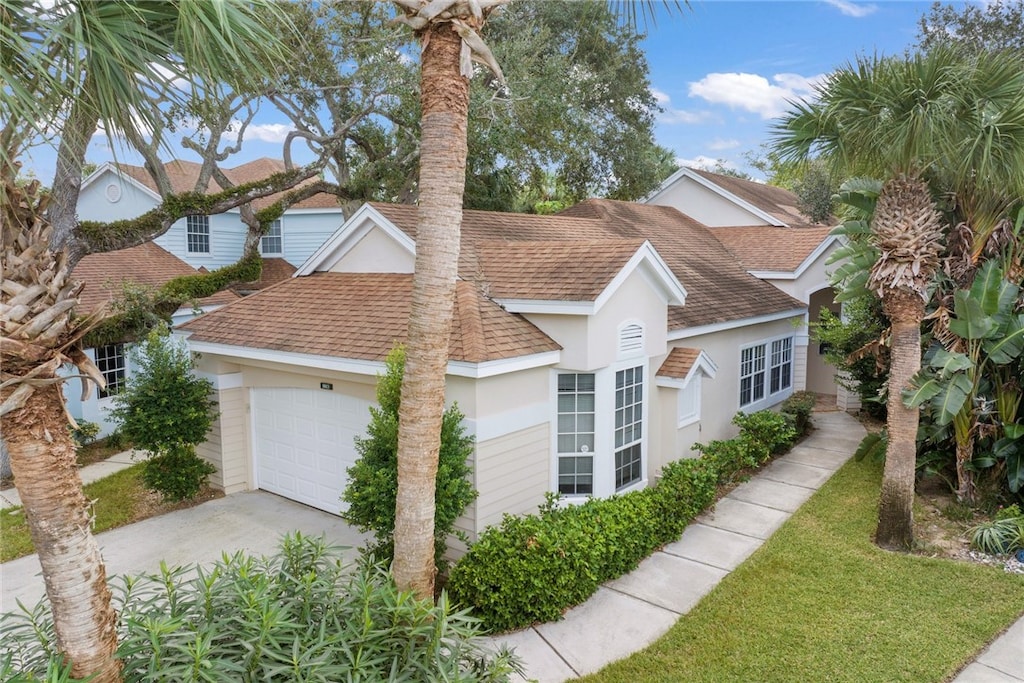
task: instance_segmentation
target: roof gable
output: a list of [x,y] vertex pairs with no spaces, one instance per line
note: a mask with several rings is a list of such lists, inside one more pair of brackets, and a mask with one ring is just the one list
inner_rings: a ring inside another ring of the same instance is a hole
[[[406,274],[319,272],[305,277],[293,278],[182,325],[179,329],[190,334],[190,340],[239,347],[266,349],[283,352],[381,362],[393,345],[406,342],[411,304],[412,275]],[[449,351],[450,360],[469,363],[484,363],[561,350],[558,344],[521,316],[506,311],[481,295],[470,282],[458,282],[456,290],[456,302]]]

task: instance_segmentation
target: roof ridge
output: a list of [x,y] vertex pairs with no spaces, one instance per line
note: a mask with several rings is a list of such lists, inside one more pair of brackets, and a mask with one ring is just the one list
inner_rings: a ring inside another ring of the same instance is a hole
[[487,359],[487,351],[484,328],[480,309],[481,295],[473,283],[461,279],[456,282],[456,302],[460,332],[465,360],[472,362],[481,362]]

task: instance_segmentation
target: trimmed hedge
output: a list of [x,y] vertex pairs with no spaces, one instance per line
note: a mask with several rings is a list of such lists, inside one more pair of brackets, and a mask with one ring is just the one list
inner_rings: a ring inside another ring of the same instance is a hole
[[662,478],[655,487],[566,507],[545,506],[538,515],[518,516],[506,515],[500,525],[489,528],[452,569],[447,589],[455,602],[472,606],[474,614],[492,631],[506,631],[560,618],[566,608],[582,603],[603,583],[629,572],[656,549],[676,539],[695,516],[714,500],[717,475],[710,463],[700,458],[672,462],[664,468]]
[[558,507],[553,493],[537,515],[518,516],[506,515],[499,525],[486,529],[452,570],[446,588],[455,602],[472,607],[474,613],[490,631],[507,631],[559,619],[566,609],[586,601],[601,584],[629,572],[656,549],[678,538],[693,519],[714,501],[718,483],[729,480],[735,472],[760,464],[793,442],[797,435],[790,418],[768,410],[748,415],[739,412],[734,421],[742,430],[737,438],[698,446],[703,457],[674,461],[665,466],[656,486],[602,499],[591,499],[582,504]]

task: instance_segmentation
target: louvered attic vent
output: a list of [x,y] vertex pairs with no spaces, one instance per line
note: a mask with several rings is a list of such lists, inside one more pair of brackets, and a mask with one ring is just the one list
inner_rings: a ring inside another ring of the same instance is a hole
[[642,326],[635,324],[626,325],[620,332],[619,339],[619,356],[623,357],[642,353],[644,345],[644,335]]

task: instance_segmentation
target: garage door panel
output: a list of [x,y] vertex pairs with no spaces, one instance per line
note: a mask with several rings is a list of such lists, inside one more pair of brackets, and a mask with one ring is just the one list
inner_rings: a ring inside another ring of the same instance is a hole
[[253,390],[254,445],[257,483],[258,487],[335,514],[342,509],[340,497],[346,483],[346,470],[353,465],[357,457],[354,445],[354,437],[364,434],[370,418],[368,401],[336,392],[291,388],[258,388]]

